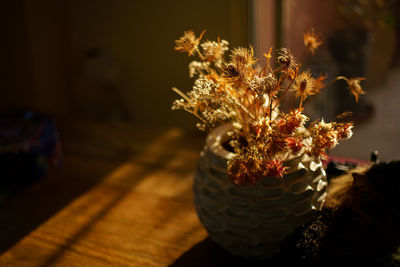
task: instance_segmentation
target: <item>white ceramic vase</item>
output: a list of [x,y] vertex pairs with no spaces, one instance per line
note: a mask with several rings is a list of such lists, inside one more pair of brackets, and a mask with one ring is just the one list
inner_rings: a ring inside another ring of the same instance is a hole
[[312,211],[321,208],[326,194],[327,178],[321,162],[315,162],[305,156],[296,158],[286,162],[285,165],[291,167],[289,173],[282,178],[270,177],[265,177],[253,186],[237,186],[230,181],[226,174],[227,160],[234,155],[222,147],[221,143],[227,139],[226,133],[231,125],[222,125],[214,130],[207,138],[205,147],[201,154],[195,175],[194,188],[194,202],[199,219],[213,240],[218,244],[233,254],[245,257],[265,259],[270,257],[278,252],[285,237],[292,233],[294,229],[311,219]]

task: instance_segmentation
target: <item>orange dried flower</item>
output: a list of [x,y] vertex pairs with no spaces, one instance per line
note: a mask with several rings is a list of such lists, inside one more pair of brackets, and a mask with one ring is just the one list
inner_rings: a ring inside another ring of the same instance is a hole
[[174,48],[175,50],[183,52],[188,52],[189,56],[191,56],[198,48],[198,46],[203,35],[204,35],[205,31],[204,31],[200,34],[199,38],[196,38],[194,32],[190,30],[184,32],[184,36],[180,37],[180,39],[176,40],[175,41],[176,44]]
[[281,113],[282,119],[280,119],[277,123],[280,134],[281,133],[284,135],[288,135],[293,133],[297,128],[304,125],[304,124],[308,119],[308,117],[303,114],[302,113],[303,109],[296,109],[291,111],[291,112],[287,114]]
[[336,116],[335,119],[343,119],[352,115],[353,113],[351,111],[348,111],[344,112]]
[[358,102],[359,95],[363,95],[367,92],[363,91],[363,90],[360,84],[361,81],[366,80],[364,77],[359,77],[353,78],[347,79],[349,78],[342,76],[340,76],[336,78],[338,80],[343,79],[341,80],[345,80],[351,93],[354,95],[356,102]]
[[314,95],[316,93],[315,88],[316,84],[315,83],[315,79],[314,79],[309,71],[304,71],[297,76],[294,81],[292,91],[295,91],[296,96],[301,98],[302,102],[303,101],[310,95]]
[[236,67],[237,70],[245,75],[251,75],[253,72],[253,66],[257,61],[258,60],[254,58],[254,51],[252,47],[250,45],[249,49],[242,47],[236,48],[232,51],[231,58],[231,64]]
[[350,123],[338,123],[336,124],[337,138],[341,140],[345,140],[349,139],[352,135],[353,134],[352,129],[354,126],[352,122],[348,122]]
[[265,149],[267,153],[270,157],[274,157],[275,156],[283,150],[285,149],[286,145],[285,139],[280,135],[276,133],[272,134],[271,134],[267,140],[265,145],[266,149]]
[[289,149],[294,153],[299,153],[303,146],[304,146],[300,138],[289,137],[285,139],[286,144]]
[[229,178],[237,185],[254,185],[262,176],[265,172],[263,170],[263,165],[256,157],[248,155],[244,156],[245,155],[240,155],[232,159],[228,164],[227,172]]
[[311,132],[312,140],[313,138],[310,152],[311,156],[316,157],[326,158],[325,150],[331,149],[337,145],[337,131],[333,127],[333,123],[325,123],[322,119],[319,123],[315,123],[311,126],[309,130]]
[[[231,139],[229,143],[234,152],[234,157],[228,162],[227,171],[230,179],[237,185],[252,185],[262,178],[268,176],[283,177],[288,168],[282,164],[286,161],[303,154],[307,154],[317,160],[326,157],[326,151],[336,146],[339,140],[348,139],[352,134],[353,123],[326,123],[322,120],[311,123],[308,127],[304,126],[309,117],[304,115],[302,105],[304,100],[310,96],[319,93],[325,86],[326,76],[321,75],[317,78],[313,78],[310,71],[300,71],[301,65],[296,62],[290,50],[283,48],[278,51],[276,67],[270,63],[272,48],[265,55],[267,63],[264,67],[255,65],[256,61],[252,47],[233,49],[228,62],[224,57],[228,50],[228,41],[222,40],[200,42],[205,31],[197,38],[192,31],[187,31],[176,43],[175,50],[186,52],[190,55],[196,54],[200,60],[189,63],[189,75],[195,79],[192,90],[186,93],[174,88],[172,89],[182,97],[173,103],[172,109],[180,109],[190,112],[200,120],[199,129],[210,129],[222,123],[232,122],[232,129],[228,131],[228,135]],[[340,75],[337,80],[344,79],[357,102],[359,95],[365,94],[360,84],[364,78],[355,78],[349,79]],[[291,90],[300,99],[298,108],[292,108],[287,112],[282,112],[278,106]],[[304,43],[313,54],[322,43],[312,29],[304,35]]]
[[241,162],[240,160],[236,160],[230,163],[229,163],[227,171],[229,176],[233,183],[237,185],[239,185],[254,184],[256,181],[255,177],[249,172],[249,169],[246,163],[247,162]]
[[321,74],[318,78],[314,79],[314,85],[313,92],[314,94],[318,94],[321,90],[321,89],[325,87],[324,81],[326,80],[327,76],[322,76]]
[[313,28],[311,28],[308,32],[303,35],[304,43],[304,44],[309,50],[312,54],[314,54],[316,50],[322,43],[320,40],[319,36],[316,35]]
[[286,173],[286,169],[287,171],[288,167],[283,166],[283,161],[281,160],[276,159],[269,161],[266,163],[267,175],[271,177],[275,177],[282,178]]
[[260,139],[258,138],[268,136],[272,133],[272,129],[270,125],[270,122],[267,118],[261,121],[256,124],[251,125],[250,130],[251,128],[251,133],[252,133],[255,139]]

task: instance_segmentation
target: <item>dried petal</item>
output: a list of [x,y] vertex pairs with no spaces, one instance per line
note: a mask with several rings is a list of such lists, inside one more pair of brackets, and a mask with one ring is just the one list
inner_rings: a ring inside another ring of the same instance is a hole
[[362,81],[367,79],[363,77],[349,78],[342,76],[340,76],[335,79],[339,80],[341,79],[346,81],[348,88],[353,95],[354,95],[356,102],[358,102],[359,95],[363,95],[367,92],[363,91],[363,90],[360,84],[361,80]]
[[175,50],[183,52],[188,52],[189,56],[191,56],[198,47],[200,41],[205,31],[204,31],[200,34],[199,38],[196,38],[194,32],[190,30],[184,32],[184,36],[180,37],[180,39],[176,40],[175,41],[176,44],[174,48]]
[[322,41],[320,41],[319,36],[316,35],[313,28],[311,28],[308,32],[303,35],[304,43],[305,47],[309,49],[312,54],[314,54],[316,50],[322,43]]
[[286,174],[286,169],[287,171],[288,167],[283,166],[283,161],[275,159],[266,163],[266,165],[268,176],[272,177],[276,177],[281,178]]

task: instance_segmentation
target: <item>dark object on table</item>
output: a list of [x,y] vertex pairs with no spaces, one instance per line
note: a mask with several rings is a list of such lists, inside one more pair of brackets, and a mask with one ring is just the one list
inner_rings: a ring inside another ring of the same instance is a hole
[[29,111],[14,112],[0,113],[0,201],[4,198],[7,193],[14,189],[20,188],[27,185],[44,176],[49,167],[59,166],[61,159],[61,153],[59,136],[55,126],[52,120],[41,117]]
[[330,156],[328,160],[324,163],[326,174],[327,172],[328,181],[340,175],[341,175],[345,174],[354,169],[361,166],[369,165],[372,163],[379,163],[378,156],[378,151],[372,151],[371,154],[370,158],[370,162],[364,160],[360,160],[348,158],[343,158],[332,156],[333,157]]
[[360,173],[348,174],[334,179],[324,207],[311,222],[297,229],[288,239],[284,246],[282,259],[286,259],[297,266],[400,266],[399,255],[395,254],[399,252],[400,240],[400,208],[399,204],[400,192],[400,161],[395,162],[375,164],[371,168]]
[[326,172],[329,180],[337,176],[342,175],[353,169],[357,167],[357,163],[348,162],[344,162],[344,163],[333,160],[331,162],[330,160],[326,168]]
[[376,151],[371,152],[370,159],[370,161],[374,163],[378,163],[380,162],[379,157],[379,152],[375,150]]

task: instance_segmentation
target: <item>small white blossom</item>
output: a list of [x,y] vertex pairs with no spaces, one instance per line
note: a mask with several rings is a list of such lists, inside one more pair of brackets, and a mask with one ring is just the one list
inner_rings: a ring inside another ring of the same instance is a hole
[[233,122],[232,124],[235,129],[242,129],[242,125],[238,122]]
[[209,69],[210,63],[208,62],[192,61],[189,65],[189,77],[192,78],[196,75],[202,76],[203,72],[209,72]]
[[201,44],[203,51],[204,56],[212,61],[221,59],[225,52],[229,50],[228,45],[229,44],[226,40],[222,40],[219,42],[211,41],[207,41]]
[[185,103],[184,99],[176,99],[173,103],[171,109],[174,110],[180,109],[184,108],[185,104]]
[[197,123],[196,126],[199,130],[204,131],[206,130],[206,125],[201,123]]

